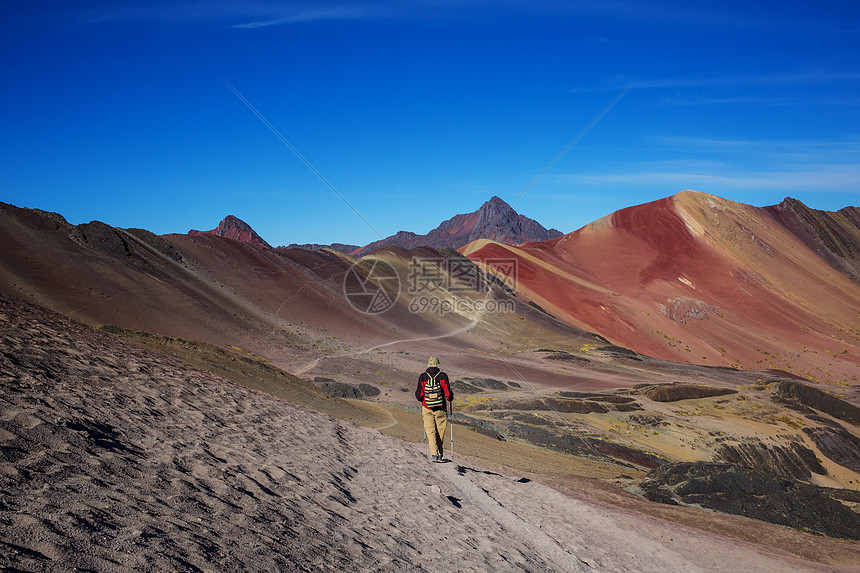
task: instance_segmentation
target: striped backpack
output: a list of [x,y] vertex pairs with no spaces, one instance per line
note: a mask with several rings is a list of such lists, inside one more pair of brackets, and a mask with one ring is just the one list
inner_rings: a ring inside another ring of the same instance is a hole
[[[428,379],[424,384],[424,399],[425,404],[428,408],[433,409],[443,406],[444,404],[443,390],[441,385],[434,376],[428,373]],[[441,372],[437,372],[436,376],[440,376]]]

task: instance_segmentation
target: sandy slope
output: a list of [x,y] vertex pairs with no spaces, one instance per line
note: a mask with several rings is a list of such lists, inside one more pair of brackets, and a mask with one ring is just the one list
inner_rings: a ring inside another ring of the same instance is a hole
[[672,571],[836,570],[765,550],[571,497],[537,483],[483,470],[465,463],[428,464],[421,448],[239,386],[29,305],[0,297],[0,401],[0,540],[1,566],[31,570],[69,570],[74,567],[102,570],[391,570]]

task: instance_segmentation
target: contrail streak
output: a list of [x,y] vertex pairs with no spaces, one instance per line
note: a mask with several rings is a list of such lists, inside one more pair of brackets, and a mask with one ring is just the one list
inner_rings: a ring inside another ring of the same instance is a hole
[[535,178],[534,178],[510,204],[512,206],[532,187],[589,131],[631,88],[635,82],[631,82],[596,116],[592,120]]
[[352,206],[345,197],[338,192],[334,187],[304,156],[273,126],[243,95],[226,80],[223,81],[245,105],[276,135],[306,166],[357,215],[369,228],[381,238],[383,238],[381,234]]

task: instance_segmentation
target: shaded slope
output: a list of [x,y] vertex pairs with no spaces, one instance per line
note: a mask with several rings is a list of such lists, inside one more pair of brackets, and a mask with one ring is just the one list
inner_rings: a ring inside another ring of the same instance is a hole
[[[460,354],[463,348],[512,343],[525,322],[528,337],[548,343],[574,339],[582,334],[522,303],[514,313],[454,313],[408,308],[412,298],[406,295],[410,263],[416,255],[427,258],[433,275],[446,257],[434,249],[380,251],[378,258],[391,262],[402,279],[403,293],[388,312],[368,315],[352,306],[344,293],[344,277],[357,261],[337,252],[279,248],[267,249],[209,234],[156,236],[143,230],[120,230],[97,222],[81,226],[70,225],[59,215],[3,205],[0,209],[0,292],[7,292],[90,324],[104,324],[204,342],[222,348],[241,347],[290,371],[307,371],[320,361],[329,362],[334,372],[313,371],[313,375],[343,374],[348,382],[366,382],[362,369],[374,371],[383,382],[387,377],[406,383],[400,365],[408,360],[385,355],[403,349]],[[484,300],[485,293],[468,289],[450,297],[470,303]],[[499,360],[490,370],[506,368]],[[391,350],[368,351],[381,346]]]
[[[116,324],[123,327],[157,332],[224,345],[226,340],[241,345],[250,338],[259,338],[261,325],[286,344],[290,344],[281,331],[246,307],[228,288],[209,279],[165,239],[144,231],[116,229],[97,222],[79,226],[70,225],[57,215],[4,205],[0,211],[0,240],[4,245],[0,258],[0,288],[74,318],[93,324]],[[216,242],[226,248],[252,249],[241,243],[205,234],[199,240]]]
[[836,269],[844,273],[854,280],[860,282],[860,209],[853,206],[843,208],[836,212],[829,212],[809,208],[801,202],[787,197],[782,203],[764,208],[810,248],[821,256]]
[[694,192],[684,192],[669,198],[619,211],[575,232],[550,241],[513,247],[480,240],[461,250],[475,261],[512,257],[518,260],[517,290],[550,313],[643,354],[681,361],[748,368],[780,368],[817,381],[857,383],[860,359],[860,287],[832,267],[762,209]]

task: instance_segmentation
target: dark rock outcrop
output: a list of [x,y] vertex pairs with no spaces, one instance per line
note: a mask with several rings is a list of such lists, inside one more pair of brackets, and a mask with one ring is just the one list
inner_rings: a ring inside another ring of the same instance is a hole
[[663,465],[650,473],[640,486],[645,497],[652,501],[675,505],[695,505],[729,514],[740,515],[772,523],[802,529],[822,535],[860,540],[860,515],[830,496],[828,489],[800,482],[790,478],[728,464],[701,462]]
[[811,438],[821,453],[834,462],[853,471],[860,473],[860,439],[841,427],[818,427],[814,428],[804,428],[803,432]]
[[589,392],[567,391],[560,391],[556,394],[568,398],[574,398],[585,399],[608,403],[619,404],[625,404],[634,402],[636,400],[628,396],[624,396],[613,394],[605,394]]
[[499,412],[490,412],[489,415],[500,420],[522,422],[528,424],[539,426],[555,427],[559,425],[548,416],[536,414],[528,412],[521,412],[501,411]]
[[215,229],[208,231],[189,230],[188,235],[203,235],[210,234],[225,238],[236,240],[254,246],[270,249],[273,248],[264,240],[246,223],[233,215],[229,215],[223,219]]
[[452,389],[456,395],[461,394],[465,394],[469,395],[474,394],[483,393],[483,390],[480,388],[467,383],[461,380],[456,380],[451,383]]
[[486,390],[503,391],[507,391],[514,387],[520,387],[514,383],[507,383],[491,378],[466,377],[462,380],[456,380],[452,383],[452,387],[455,393],[472,394],[482,393]]
[[605,413],[609,411],[607,407],[595,401],[585,400],[565,399],[548,397],[539,399],[508,401],[497,401],[474,405],[474,410],[490,410],[549,411],[586,414],[592,412]]
[[379,389],[369,384],[362,383],[357,386],[343,382],[339,382],[329,378],[317,377],[313,380],[325,392],[333,396],[341,398],[359,399],[376,396],[381,393]]
[[540,351],[549,352],[543,359],[575,362],[590,362],[587,358],[564,351],[558,350],[541,349]]
[[601,458],[607,458],[615,463],[630,464],[648,469],[655,468],[667,462],[656,455],[606,440],[585,436],[579,436],[566,431],[560,433],[544,427],[538,427],[526,424],[508,423],[503,426],[510,435],[534,444],[565,453],[580,455],[589,455]]
[[146,257],[142,256],[142,250],[149,250],[175,262],[182,262],[182,256],[167,240],[147,230],[134,228],[128,229],[116,228],[99,221],[93,221],[88,223],[74,226],[70,226],[70,237],[77,243],[89,248],[100,251],[114,258],[137,265],[149,266],[143,262]]
[[112,227],[100,221],[93,221],[89,223],[78,225],[72,229],[71,236],[77,242],[88,247],[101,251],[116,258],[125,259],[131,255],[131,248],[125,238],[121,235]]
[[722,443],[715,452],[715,458],[732,464],[778,475],[788,476],[798,479],[809,479],[813,473],[825,475],[826,471],[817,459],[813,451],[799,443],[793,442],[790,446],[770,445],[756,441],[736,444]]
[[598,403],[610,411],[630,412],[643,410],[642,406],[631,397],[612,394],[591,393],[587,392],[560,391],[556,394],[569,398],[575,398],[584,399],[590,403]]
[[505,391],[511,389],[504,382],[490,378],[467,377],[463,379],[470,384],[477,387],[492,390]]
[[636,388],[636,393],[642,394],[653,401],[660,402],[673,402],[690,399],[697,399],[738,393],[735,390],[724,388],[709,387],[697,385],[683,384],[667,384],[665,385],[649,385]]
[[454,422],[461,425],[464,425],[477,432],[500,441],[507,441],[502,430],[489,421],[483,420],[458,413],[454,413]]
[[627,348],[613,345],[595,349],[594,351],[602,352],[614,358],[621,358],[639,361],[643,361],[643,355]]
[[397,246],[408,249],[420,246],[457,249],[477,239],[489,239],[511,245],[552,239],[563,235],[560,231],[553,229],[548,230],[537,222],[516,212],[503,200],[494,196],[475,212],[457,215],[446,221],[425,235],[419,235],[406,231],[401,231],[391,236],[369,244],[351,253],[354,256],[363,256],[378,248],[390,246]]
[[798,382],[782,380],[776,382],[775,391],[775,396],[791,405],[793,403],[815,409],[856,426],[860,425],[860,408],[820,390]]
[[372,397],[377,396],[382,392],[378,388],[369,384],[365,383],[359,384],[359,389],[362,393],[364,397]]
[[176,262],[182,262],[182,255],[165,239],[145,229],[133,228],[119,230],[122,232],[129,234],[139,241],[167,258]]
[[[549,411],[584,414],[593,413],[605,413],[609,411],[629,412],[642,410],[641,405],[631,398],[622,396],[586,393],[566,392],[557,392],[562,398],[549,397],[521,400],[495,401],[475,405],[472,409],[489,411],[502,410],[529,411]],[[569,397],[568,395],[582,394],[582,396]]]
[[116,259],[139,266],[148,267],[152,265],[144,262],[144,251],[150,251],[175,262],[182,262],[182,256],[167,240],[145,229],[133,228],[125,229],[113,227],[101,221],[94,221],[78,225],[72,225],[60,214],[43,210],[21,208],[0,202],[0,213],[12,213],[20,220],[26,220],[44,232],[61,231],[79,245],[108,255]]

